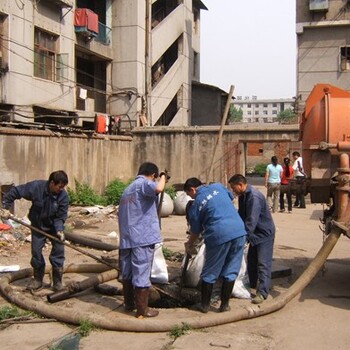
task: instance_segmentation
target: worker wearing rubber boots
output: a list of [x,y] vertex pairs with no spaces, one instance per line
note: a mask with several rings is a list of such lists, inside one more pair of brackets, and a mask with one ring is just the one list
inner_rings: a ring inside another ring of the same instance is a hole
[[201,275],[201,304],[193,308],[205,313],[209,311],[212,292],[214,284],[219,278],[223,279],[221,294],[221,303],[219,311],[224,312],[230,310],[229,303],[233,288],[240,269],[246,240],[246,233],[243,222],[233,204],[234,195],[221,184],[215,183],[205,186],[198,178],[189,178],[185,183],[184,190],[194,201],[189,211],[190,235],[188,240],[185,244],[186,254],[193,255],[193,246],[199,235],[202,233],[206,247],[205,261]]
[[244,222],[248,236],[247,237],[249,244],[247,259],[247,267],[250,283],[250,287],[256,289],[256,294],[252,301],[253,304],[261,304],[267,297],[269,293],[271,282],[271,274],[274,242],[275,236],[275,227],[272,216],[264,196],[259,190],[248,184],[246,178],[240,174],[236,174],[230,178],[229,183],[232,190],[239,197],[239,214]]
[[[157,213],[158,196],[164,189],[168,176],[165,172],[159,173],[158,167],[154,163],[146,162],[139,167],[138,174],[136,178],[124,191],[120,201],[118,217],[120,236],[120,244],[119,253],[123,287],[125,309],[131,311],[136,308],[137,310],[136,317],[140,318],[157,316],[159,312],[148,307],[149,291],[151,284],[150,278],[155,246],[155,244],[162,241],[161,236],[159,220]],[[159,182],[155,181],[159,178]]]
[[[63,267],[65,258],[64,243],[64,224],[67,218],[69,202],[68,195],[65,188],[68,183],[68,176],[64,171],[60,170],[51,173],[48,180],[35,180],[22,185],[13,187],[3,196],[3,208],[6,210],[3,217],[9,216],[9,209],[15,201],[22,198],[32,202],[28,217],[33,227],[48,233],[56,237],[60,240],[51,240],[52,246],[49,258],[52,268],[53,291],[60,291],[63,287],[62,283]],[[46,265],[42,250],[46,242],[46,237],[33,229],[31,230],[31,265],[34,270],[34,278],[28,287],[31,290],[38,290],[42,288]]]

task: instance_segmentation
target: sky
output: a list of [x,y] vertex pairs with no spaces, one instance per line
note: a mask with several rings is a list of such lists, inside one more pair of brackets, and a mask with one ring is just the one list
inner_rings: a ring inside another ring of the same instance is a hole
[[214,85],[229,93],[230,86],[234,85],[234,96],[255,96],[259,99],[268,99],[291,98],[296,95],[296,45],[295,22],[295,0],[201,0],[209,10],[201,10],[201,27],[200,82],[207,84]]

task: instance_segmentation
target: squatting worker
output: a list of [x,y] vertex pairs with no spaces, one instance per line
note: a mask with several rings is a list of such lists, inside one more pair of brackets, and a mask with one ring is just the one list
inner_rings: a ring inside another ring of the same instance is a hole
[[[52,172],[47,180],[36,180],[11,188],[3,197],[3,203],[2,218],[8,218],[10,213],[8,210],[12,205],[14,201],[22,198],[32,202],[28,217],[32,226],[60,239],[58,240],[51,240],[52,248],[49,257],[50,262],[52,266],[52,271],[53,291],[60,291],[63,287],[62,282],[63,268],[65,257],[64,242],[64,224],[68,215],[69,198],[65,188],[68,183],[68,175],[62,170]],[[45,260],[42,251],[47,238],[33,229],[31,231],[31,265],[34,270],[34,278],[29,285],[28,288],[32,290],[38,290],[42,288],[45,271]]]
[[[158,311],[153,309],[148,308],[149,287],[151,286],[151,271],[154,253],[155,244],[162,242],[159,221],[157,213],[158,195],[164,190],[167,179],[167,175],[165,172],[159,173],[158,167],[153,163],[145,162],[139,168],[137,177],[124,191],[120,201],[118,216],[120,236],[120,246],[119,251],[120,265],[122,276],[125,309],[131,311],[136,308],[137,310],[136,317],[153,317],[158,315]],[[159,182],[155,181],[159,176]]]
[[229,311],[229,300],[241,265],[246,237],[246,233],[243,222],[233,204],[234,195],[220,183],[215,183],[208,185],[204,185],[198,178],[189,178],[184,185],[184,190],[194,201],[190,209],[188,214],[191,232],[188,241],[185,243],[186,253],[191,255],[193,252],[193,244],[201,233],[202,233],[206,247],[205,259],[203,269],[201,275],[201,304],[195,308],[204,313],[208,313],[213,288],[214,284],[219,278],[223,279],[221,294],[220,312]]
[[269,293],[271,282],[271,274],[273,249],[275,234],[275,226],[271,214],[264,196],[261,192],[249,184],[248,185],[246,179],[243,175],[237,174],[230,178],[229,183],[233,191],[239,198],[239,213],[245,224],[249,246],[247,257],[247,269],[251,288],[256,288],[256,296],[252,299],[252,303],[259,304],[263,302],[267,297]]

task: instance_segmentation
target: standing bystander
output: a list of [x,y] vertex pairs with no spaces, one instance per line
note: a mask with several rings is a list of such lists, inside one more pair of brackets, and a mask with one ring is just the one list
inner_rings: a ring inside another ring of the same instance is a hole
[[281,180],[280,199],[280,212],[284,212],[285,211],[284,194],[286,194],[287,200],[288,209],[288,213],[292,213],[292,200],[291,187],[289,181],[289,180],[293,179],[294,171],[291,165],[290,164],[290,160],[287,156],[284,160],[283,171]]
[[279,200],[280,190],[281,178],[283,170],[281,165],[279,164],[276,156],[271,156],[271,164],[267,165],[265,176],[265,185],[267,188],[267,200],[269,207],[273,213],[277,212]]
[[306,178],[306,174],[304,173],[303,164],[303,160],[299,152],[295,151],[292,154],[294,161],[293,165],[294,175],[297,181],[297,186],[296,197],[294,205],[294,207],[305,208],[306,208],[305,201],[305,196]]

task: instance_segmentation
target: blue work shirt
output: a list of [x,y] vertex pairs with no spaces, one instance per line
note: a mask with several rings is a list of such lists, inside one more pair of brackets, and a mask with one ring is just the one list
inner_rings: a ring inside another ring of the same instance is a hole
[[159,220],[157,213],[157,208],[158,198],[156,189],[157,185],[155,182],[148,179],[142,175],[138,175],[134,181],[124,191],[120,201],[118,217],[120,236],[120,249],[128,249],[138,247],[146,246],[161,242],[161,236]]
[[233,194],[220,183],[215,183],[208,185],[203,185],[198,187],[196,197],[193,204],[190,209],[189,214],[190,229],[192,233],[197,234],[202,233],[207,248],[211,248],[225,243],[239,237],[246,235],[244,224],[232,202],[234,198]]
[[275,226],[269,209],[265,198],[263,194],[252,186],[248,184],[245,193],[239,196],[239,213],[244,222],[250,244],[253,246],[262,242],[268,239],[273,239],[275,235]]
[[33,226],[42,230],[51,232],[52,233],[56,233],[64,230],[64,224],[67,218],[68,212],[69,200],[68,195],[65,189],[56,194],[51,192],[49,189],[49,182],[46,180],[35,180],[25,184],[13,187],[4,195],[3,202],[3,207],[9,209],[15,200],[23,198],[33,203],[29,211],[28,218]]

